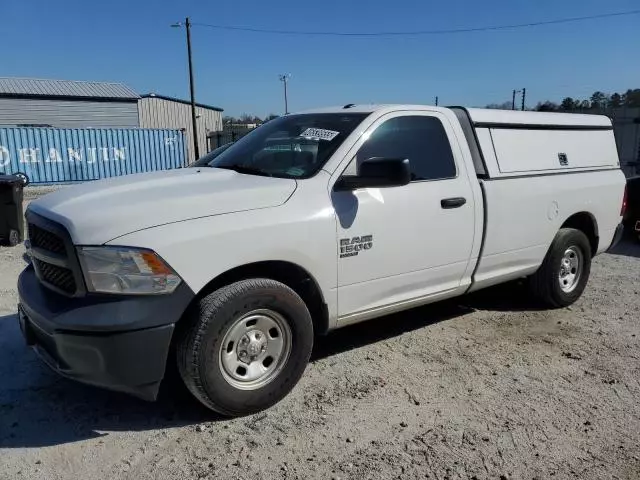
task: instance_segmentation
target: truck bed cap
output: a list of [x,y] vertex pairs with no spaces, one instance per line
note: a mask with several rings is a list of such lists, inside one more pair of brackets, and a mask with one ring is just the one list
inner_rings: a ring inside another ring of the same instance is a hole
[[511,125],[522,125],[546,127],[555,126],[566,126],[601,127],[612,128],[612,123],[608,117],[600,115],[580,114],[537,112],[471,108],[467,110],[472,123],[476,126]]

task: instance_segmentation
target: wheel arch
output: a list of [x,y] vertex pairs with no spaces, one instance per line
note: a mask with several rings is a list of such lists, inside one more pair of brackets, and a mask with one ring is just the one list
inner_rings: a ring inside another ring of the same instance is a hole
[[329,316],[326,301],[317,281],[306,269],[294,263],[286,261],[261,261],[238,266],[228,270],[218,275],[206,284],[196,295],[192,304],[216,290],[232,283],[251,278],[267,278],[281,282],[291,288],[303,299],[313,319],[314,333],[323,335],[329,331]]
[[575,213],[567,218],[561,226],[560,228],[573,228],[583,232],[588,238],[591,249],[592,257],[596,255],[599,245],[599,234],[597,221],[594,215],[585,211]]

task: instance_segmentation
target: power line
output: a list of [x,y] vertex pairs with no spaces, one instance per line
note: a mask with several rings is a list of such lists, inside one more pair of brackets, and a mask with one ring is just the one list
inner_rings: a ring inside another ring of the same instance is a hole
[[527,23],[466,28],[435,30],[396,32],[391,31],[387,32],[331,32],[315,31],[281,30],[224,25],[209,24],[205,23],[193,22],[192,25],[222,30],[229,30],[259,33],[289,35],[312,36],[336,36],[371,37],[394,36],[409,36],[432,35],[466,33],[514,29],[575,22],[614,17],[627,16],[640,14],[640,10],[633,10],[628,11],[578,17],[574,17]]

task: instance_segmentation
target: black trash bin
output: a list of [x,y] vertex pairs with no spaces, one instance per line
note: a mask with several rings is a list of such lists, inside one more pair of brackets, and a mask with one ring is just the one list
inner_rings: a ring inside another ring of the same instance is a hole
[[13,246],[24,240],[23,189],[24,183],[19,177],[11,175],[0,175],[0,242]]

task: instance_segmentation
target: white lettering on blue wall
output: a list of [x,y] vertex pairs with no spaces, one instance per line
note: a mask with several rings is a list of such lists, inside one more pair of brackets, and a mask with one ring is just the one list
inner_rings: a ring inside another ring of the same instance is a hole
[[114,160],[125,160],[126,158],[126,147],[122,147],[124,148],[116,149],[118,148],[113,148],[113,152]]
[[87,156],[90,160],[87,161],[88,164],[92,164],[96,162],[97,161],[96,154],[97,148],[93,147],[85,149],[87,150]]
[[58,151],[54,148],[50,148],[48,157],[45,161],[48,163],[53,163],[51,162],[58,163],[62,163],[63,161]]
[[68,161],[70,162],[74,162],[75,160],[80,161],[82,161],[83,157],[83,153],[82,149],[78,149],[78,150],[72,148],[68,148],[67,150],[68,156]]
[[38,163],[39,161],[38,157],[40,152],[40,148],[23,148],[19,150],[19,156],[20,158],[19,163]]
[[4,146],[0,146],[0,167],[5,167],[9,165],[11,159],[9,150],[5,147]]
[[[126,147],[92,147],[84,149],[80,148],[77,149],[69,147],[66,152],[66,156],[63,155],[65,152],[51,146],[41,157],[41,148],[21,148],[17,150],[17,158],[19,163],[26,164],[39,163],[43,162],[48,163],[81,162],[86,159],[88,163],[95,163],[100,160],[104,162],[126,160],[127,156]],[[6,167],[10,164],[12,157],[12,153],[6,146],[0,145],[0,167]]]

